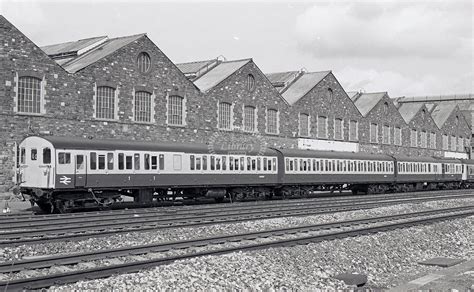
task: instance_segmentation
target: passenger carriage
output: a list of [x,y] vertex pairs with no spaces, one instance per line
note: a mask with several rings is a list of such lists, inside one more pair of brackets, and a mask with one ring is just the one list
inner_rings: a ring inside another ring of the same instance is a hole
[[32,196],[43,208],[70,208],[98,202],[105,204],[115,201],[122,195],[128,195],[134,197],[136,201],[149,202],[155,197],[164,197],[168,195],[186,197],[200,195],[221,198],[228,192],[241,193],[241,186],[258,186],[260,191],[268,191],[267,187],[276,185],[278,164],[276,154],[272,149],[262,153],[230,153],[223,151],[210,152],[206,144],[195,144],[163,143],[91,139],[47,136],[43,137],[32,136],[25,139],[20,145],[20,163],[21,191]]

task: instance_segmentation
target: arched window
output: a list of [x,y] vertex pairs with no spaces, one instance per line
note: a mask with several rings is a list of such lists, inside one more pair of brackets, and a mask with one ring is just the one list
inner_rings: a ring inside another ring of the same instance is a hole
[[219,109],[218,113],[219,117],[218,116],[219,122],[218,127],[221,129],[230,130],[231,128],[231,109],[232,107],[230,103],[224,102],[220,102],[219,105]]
[[135,121],[140,122],[151,122],[152,110],[151,94],[149,92],[143,91],[139,91],[135,93],[134,115]]
[[245,106],[244,109],[244,131],[250,132],[254,132],[255,130],[255,107],[251,106]]
[[101,86],[97,88],[96,109],[96,118],[101,119],[111,119],[109,120],[115,119],[115,89],[111,87],[105,86]]
[[17,111],[23,113],[41,113],[41,79],[29,76],[19,77],[18,87]]
[[310,119],[309,115],[304,113],[300,113],[299,120],[299,132],[300,136],[305,137],[309,136],[309,126],[310,122],[309,119]]
[[249,91],[252,91],[255,87],[255,79],[253,75],[252,74],[248,74],[247,79],[247,87]]
[[169,97],[168,104],[168,123],[172,125],[183,125],[184,123],[183,114],[184,110],[183,112],[184,106],[183,108],[184,99],[183,97],[175,95],[173,95]]
[[388,114],[389,110],[389,106],[388,102],[384,102],[384,109],[383,109],[385,114]]
[[142,52],[138,55],[137,60],[137,66],[139,70],[139,72],[144,73],[148,72],[151,66],[151,59],[148,53],[144,52]]
[[330,88],[328,88],[327,93],[329,100],[331,100],[332,102],[334,95],[333,90]]

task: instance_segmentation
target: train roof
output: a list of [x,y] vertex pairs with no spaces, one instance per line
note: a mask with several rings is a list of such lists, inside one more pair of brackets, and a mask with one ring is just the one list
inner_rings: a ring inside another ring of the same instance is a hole
[[88,150],[102,150],[111,151],[115,150],[132,151],[152,151],[175,152],[187,152],[207,154],[233,154],[256,155],[276,156],[275,151],[265,148],[261,151],[250,150],[240,151],[236,150],[234,151],[218,149],[214,149],[207,144],[197,143],[162,142],[139,141],[112,139],[91,139],[78,137],[48,136],[31,136],[24,139],[32,137],[39,137],[51,143],[55,149]]
[[474,159],[460,159],[462,163],[467,164],[474,164]]
[[348,152],[324,151],[312,150],[290,149],[282,149],[272,148],[280,152],[285,156],[294,157],[324,158],[339,159],[351,159],[358,160],[356,159],[365,160],[376,160],[391,161],[395,160],[391,156],[379,154],[360,153]]
[[431,157],[427,157],[423,156],[422,157],[418,156],[411,156],[397,155],[392,156],[398,161],[396,162],[429,162],[436,163],[445,162],[445,160],[443,159]]

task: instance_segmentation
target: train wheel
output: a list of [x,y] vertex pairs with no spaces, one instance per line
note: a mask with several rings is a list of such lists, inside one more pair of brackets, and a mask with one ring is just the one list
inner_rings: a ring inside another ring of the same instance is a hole
[[38,206],[42,211],[43,212],[47,214],[52,214],[53,212],[52,204],[50,202],[36,201],[36,203]]

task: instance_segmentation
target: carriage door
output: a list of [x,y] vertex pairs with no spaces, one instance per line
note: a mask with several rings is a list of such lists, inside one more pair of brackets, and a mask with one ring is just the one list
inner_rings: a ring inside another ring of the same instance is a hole
[[79,154],[75,156],[75,186],[78,187],[82,187],[86,186],[86,160],[83,154]]

